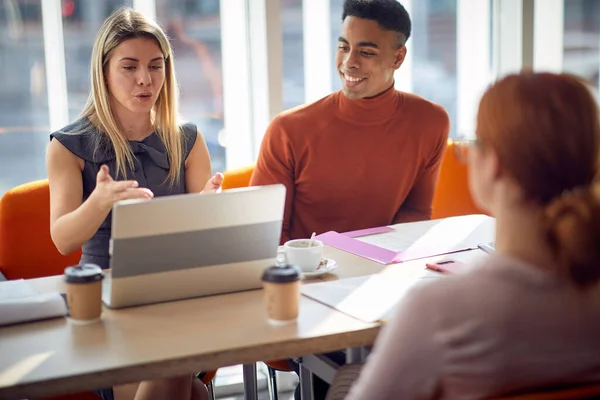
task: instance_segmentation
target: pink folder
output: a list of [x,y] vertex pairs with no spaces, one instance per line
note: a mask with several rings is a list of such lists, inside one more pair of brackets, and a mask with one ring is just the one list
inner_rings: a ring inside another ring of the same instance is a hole
[[395,231],[396,229],[386,226],[343,233],[331,231],[322,234],[316,237],[325,244],[362,257],[384,264],[388,264],[461,251],[476,248],[481,243],[495,240],[495,220],[487,216],[476,214],[422,222],[427,224],[426,229],[410,247],[398,252],[386,249],[373,244],[362,242],[358,237]]
[[317,236],[316,239],[320,240],[326,245],[337,248],[356,255],[384,264],[388,264],[400,261],[400,257],[401,253],[398,253],[370,244],[357,240],[353,237],[364,236],[360,235],[351,237],[346,234],[341,234],[334,231],[329,231]]
[[394,229],[388,226],[380,226],[382,227],[378,227],[358,230],[346,232],[342,233],[342,235],[352,238],[361,237],[376,234],[394,231]]

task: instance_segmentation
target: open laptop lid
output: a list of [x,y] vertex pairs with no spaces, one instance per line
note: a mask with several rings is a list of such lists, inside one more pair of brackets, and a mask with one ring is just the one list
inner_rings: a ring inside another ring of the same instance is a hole
[[244,262],[272,258],[276,253],[279,242],[285,202],[285,188],[282,184],[226,190],[220,193],[190,194],[160,197],[149,201],[129,200],[114,204],[112,216],[111,261],[112,277],[117,278],[206,266]]

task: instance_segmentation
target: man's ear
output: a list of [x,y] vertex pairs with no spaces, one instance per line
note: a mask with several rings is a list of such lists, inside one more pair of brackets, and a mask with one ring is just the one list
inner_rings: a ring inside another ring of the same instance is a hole
[[394,66],[395,69],[401,68],[400,67],[404,61],[407,53],[407,49],[405,45],[402,46],[396,50]]

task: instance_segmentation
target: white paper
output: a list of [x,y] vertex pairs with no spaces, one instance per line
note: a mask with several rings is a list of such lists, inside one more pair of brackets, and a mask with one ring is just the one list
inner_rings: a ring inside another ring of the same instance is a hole
[[480,250],[470,250],[461,252],[394,264],[388,266],[378,274],[304,285],[300,288],[302,294],[340,311],[355,318],[368,322],[386,322],[392,317],[396,307],[408,292],[417,285],[426,284],[435,280],[444,278],[442,274],[426,268],[426,263],[450,258],[477,267],[481,261],[490,255]]
[[474,249],[481,243],[493,241],[495,237],[495,219],[484,215],[467,215],[442,219],[393,225],[394,231],[358,238],[356,239],[394,252],[403,253],[398,261],[402,261],[459,251]]
[[0,325],[4,325],[49,318],[63,316],[67,315],[67,308],[63,297],[58,293],[52,293],[38,294],[25,280],[17,280],[13,281],[6,281],[0,282]]
[[26,297],[31,296],[36,294],[35,290],[34,290],[24,279],[17,280],[5,281],[0,282],[0,302],[4,300],[11,299]]
[[419,274],[407,275],[402,279],[397,280],[391,279],[383,274],[376,274],[367,276],[344,279],[307,285],[303,285],[301,289],[302,294],[327,305],[355,318],[368,322],[387,321],[392,315],[395,307],[408,291],[420,282],[431,281],[431,279],[421,278]]

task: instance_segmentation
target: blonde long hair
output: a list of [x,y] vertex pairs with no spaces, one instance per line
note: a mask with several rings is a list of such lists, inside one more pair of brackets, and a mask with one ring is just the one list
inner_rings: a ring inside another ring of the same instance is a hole
[[94,42],[90,64],[91,80],[91,89],[88,99],[80,117],[89,120],[96,128],[107,136],[115,151],[117,172],[126,177],[127,166],[133,168],[134,163],[132,150],[127,140],[121,133],[121,128],[110,105],[110,98],[105,77],[105,72],[112,50],[126,40],[139,37],[145,37],[153,39],[158,43],[164,56],[165,68],[165,80],[153,109],[153,122],[154,128],[164,144],[167,151],[170,167],[166,181],[173,185],[179,178],[183,156],[182,132],[179,126],[178,109],[178,101],[179,91],[174,69],[173,54],[168,38],[159,25],[139,12],[127,7],[122,7],[109,16],[102,25]]

